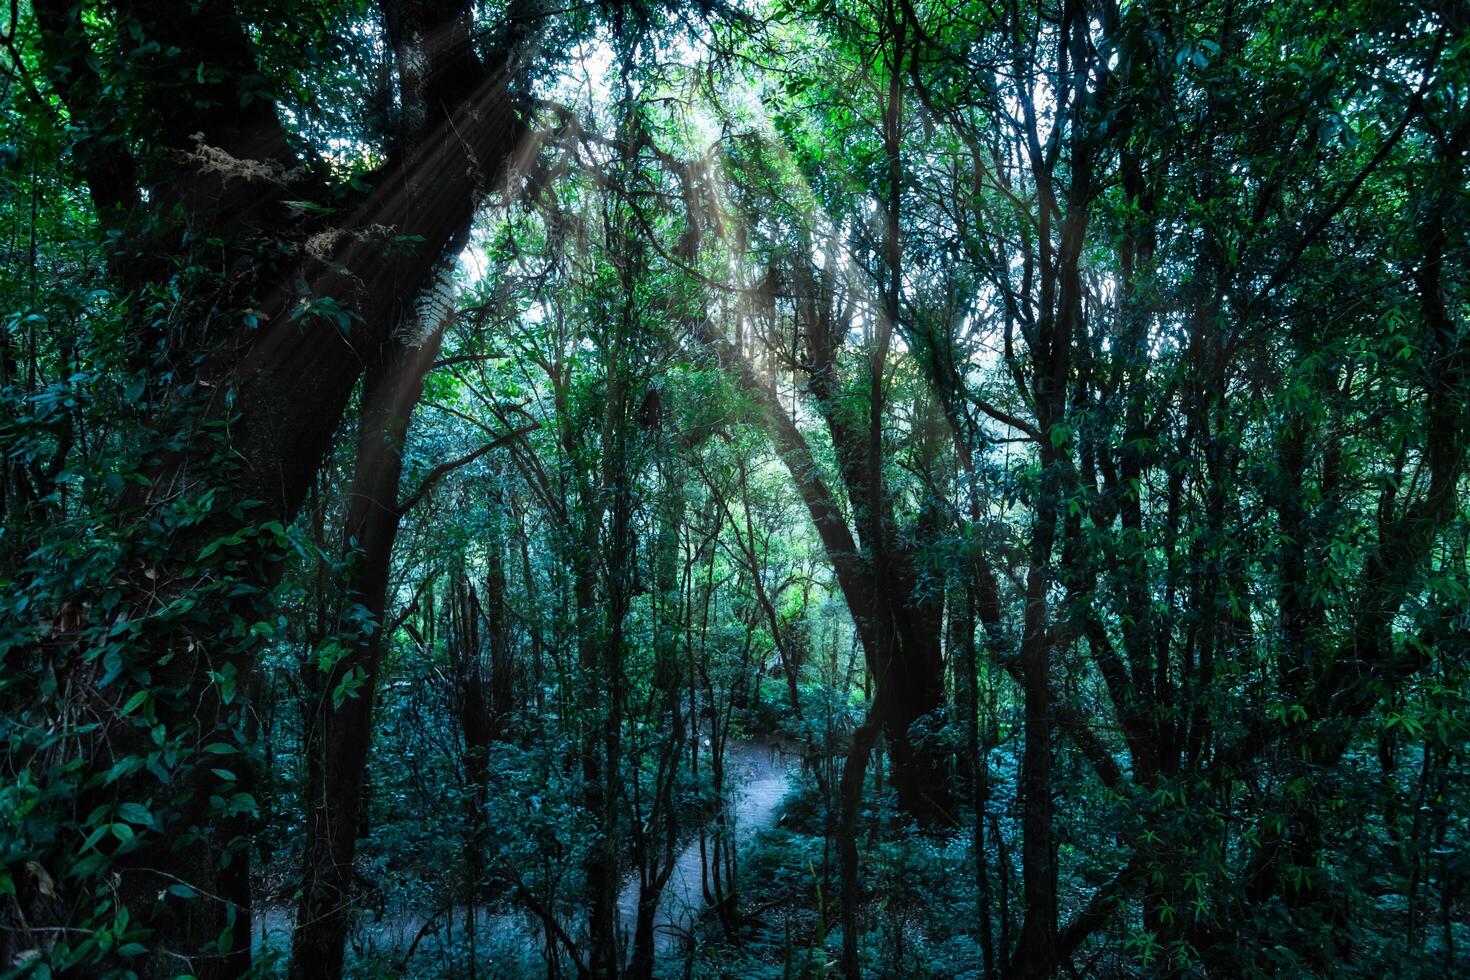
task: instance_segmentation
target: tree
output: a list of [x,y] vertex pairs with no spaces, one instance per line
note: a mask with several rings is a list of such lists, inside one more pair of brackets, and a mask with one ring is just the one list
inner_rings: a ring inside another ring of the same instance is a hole
[[431,0],[278,4],[48,1],[0,15],[0,490],[0,958],[20,975],[457,974],[632,976],[704,972],[926,975],[1457,973],[1465,956],[1466,733],[1470,340],[1467,336],[1467,18],[1455,5],[1285,2],[839,3],[491,5]]

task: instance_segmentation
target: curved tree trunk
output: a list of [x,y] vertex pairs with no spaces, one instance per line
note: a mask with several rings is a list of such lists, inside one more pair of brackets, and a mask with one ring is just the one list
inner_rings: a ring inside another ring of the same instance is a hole
[[[140,124],[156,152],[147,159],[131,156],[129,134],[100,131],[79,142],[75,158],[104,225],[129,247],[111,258],[114,275],[125,291],[165,288],[176,259],[202,264],[221,294],[207,298],[189,327],[160,335],[149,321],[134,324],[139,350],[165,345],[171,364],[190,364],[193,375],[148,374],[163,451],[149,463],[149,484],[118,501],[118,526],[174,528],[166,545],[142,556],[154,575],[123,603],[124,618],[144,624],[161,603],[196,594],[208,596],[191,610],[188,627],[131,643],[124,664],[153,665],[141,687],[130,670],[108,686],[78,677],[97,699],[91,710],[109,721],[82,750],[100,773],[146,735],[119,708],[138,693],[172,692],[152,709],[158,725],[187,738],[170,794],[176,802],[116,864],[117,882],[90,879],[66,885],[120,898],[134,922],[154,928],[157,956],[132,967],[145,974],[237,975],[248,965],[248,812],[219,816],[210,799],[233,798],[240,786],[220,784],[214,751],[244,751],[241,696],[254,669],[255,639],[238,636],[237,623],[261,621],[284,554],[272,534],[252,534],[203,563],[206,548],[250,526],[287,525],[299,509],[365,364],[373,364],[445,257],[458,251],[484,188],[493,184],[522,136],[504,82],[460,40],[466,14],[457,8],[428,32],[434,110],[380,171],[364,176],[331,219],[287,207],[284,199],[323,197],[293,153],[260,76],[245,30],[230,5],[216,1],[193,5],[138,0],[122,12],[159,51],[186,49],[201,68],[184,79],[167,61],[139,64]],[[116,120],[120,93],[101,80],[75,5],[50,0],[33,5],[41,42],[73,119]],[[107,799],[150,800],[159,788],[146,771],[108,785]],[[201,524],[176,524],[170,510],[209,488],[215,507]],[[254,166],[253,176],[210,170],[200,147]],[[231,471],[214,482],[215,434],[228,422]],[[57,637],[86,642],[86,624],[61,610]],[[37,908],[32,924],[67,926],[72,911]],[[230,596],[206,587],[225,574],[244,587]],[[179,256],[181,243],[224,243]],[[74,657],[68,670],[95,671],[86,657]],[[264,256],[256,246],[263,240],[280,244]],[[216,316],[211,311],[243,310],[251,315]],[[233,955],[218,955],[220,937]],[[413,247],[389,247],[392,236]]]

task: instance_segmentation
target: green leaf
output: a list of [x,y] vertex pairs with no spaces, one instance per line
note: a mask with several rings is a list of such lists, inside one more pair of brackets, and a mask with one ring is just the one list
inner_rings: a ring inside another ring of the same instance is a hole
[[120,711],[121,716],[125,717],[129,715],[139,707],[149,700],[151,696],[151,692],[145,689],[133,694],[124,704]]
[[122,819],[131,823],[151,827],[153,823],[153,816],[148,808],[136,802],[127,802],[120,805],[118,809],[118,814]]

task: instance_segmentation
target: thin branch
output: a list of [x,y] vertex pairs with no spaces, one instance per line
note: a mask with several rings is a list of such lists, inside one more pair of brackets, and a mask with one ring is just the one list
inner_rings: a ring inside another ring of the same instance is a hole
[[539,423],[531,423],[491,440],[469,454],[440,464],[430,471],[412,494],[397,506],[397,513],[401,517],[419,503],[440,479],[449,473],[474,461],[496,448],[530,433],[539,428]]
[[1000,422],[1023,433],[1030,439],[1038,442],[1042,440],[1042,433],[1032,424],[1020,418],[1005,411],[983,399],[971,397],[969,401],[983,413]]

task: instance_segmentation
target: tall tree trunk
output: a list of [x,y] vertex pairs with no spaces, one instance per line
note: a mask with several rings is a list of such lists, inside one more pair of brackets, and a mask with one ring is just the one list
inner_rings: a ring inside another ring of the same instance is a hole
[[646,819],[636,820],[632,831],[639,876],[639,887],[633,944],[627,975],[631,980],[651,980],[656,958],[655,916],[665,888],[676,864],[679,823],[673,794],[679,778],[682,749],[686,743],[685,714],[679,701],[683,687],[695,681],[679,668],[679,639],[684,629],[685,591],[688,587],[693,557],[680,576],[679,538],[684,528],[685,498],[682,486],[665,486],[655,561],[654,685],[667,734],[659,751],[651,810]]
[[867,767],[873,748],[881,729],[881,700],[884,695],[880,688],[863,723],[854,731],[840,780],[840,816],[838,832],[840,910],[843,939],[840,967],[843,976],[849,980],[859,980],[862,974],[859,952],[859,856],[857,842],[857,820],[861,804]]
[[475,953],[476,917],[477,900],[483,877],[483,857],[486,835],[485,809],[488,803],[490,770],[489,751],[496,734],[497,719],[486,697],[485,667],[480,629],[481,619],[489,619],[472,585],[461,576],[452,582],[448,613],[450,657],[455,677],[458,718],[464,746],[464,770],[465,774],[464,897],[466,928],[472,959]]
[[1022,805],[1022,864],[1025,913],[1013,972],[1022,977],[1048,978],[1056,967],[1056,869],[1052,831],[1050,655],[1048,604],[1045,597],[1051,581],[1047,571],[1054,528],[1053,518],[1044,504],[1033,532],[1031,563],[1027,576],[1021,659],[1024,700],[1024,742],[1019,789]]
[[[1021,777],[1023,842],[1022,853],[1025,917],[1010,972],[1025,977],[1048,977],[1058,968],[1057,875],[1051,792],[1053,707],[1050,674],[1053,639],[1048,595],[1054,579],[1052,560],[1065,489],[1070,483],[1075,438],[1067,422],[1067,397],[1074,345],[1084,325],[1081,261],[1094,189],[1092,167],[1099,150],[1091,122],[1109,91],[1105,68],[1098,67],[1090,43],[1088,18],[1080,3],[1066,3],[1056,50],[1060,64],[1071,64],[1068,116],[1069,175],[1064,208],[1058,208],[1054,157],[1042,152],[1033,104],[1023,105],[1027,123],[1027,154],[1037,188],[1040,256],[1040,318],[1036,326],[1030,392],[1039,435],[1040,488],[1035,506],[1029,548],[1020,656],[1024,698],[1025,733]],[[1110,6],[1103,21],[1105,31],[1116,28],[1116,10]],[[1095,68],[1103,73],[1092,91],[1087,87]],[[1052,216],[1060,216],[1056,243],[1052,242]]]
[[952,592],[950,659],[955,665],[956,703],[962,716],[964,735],[964,764],[975,820],[972,830],[976,885],[976,927],[982,952],[983,971],[987,978],[994,977],[996,965],[993,930],[991,923],[991,884],[987,858],[985,822],[989,801],[989,775],[988,742],[982,746],[980,719],[980,699],[976,643],[973,588],[968,583]]
[[[153,954],[129,967],[146,975],[192,970],[206,976],[237,975],[249,958],[249,937],[238,929],[249,908],[248,840],[239,815],[221,816],[212,802],[239,792],[220,782],[215,750],[244,751],[243,709],[258,642],[238,627],[268,620],[270,595],[286,550],[260,528],[291,523],[329,446],[364,364],[379,363],[392,330],[464,238],[483,189],[496,183],[521,134],[505,84],[463,38],[464,7],[434,28],[421,54],[434,73],[434,98],[418,132],[377,172],[361,176],[331,219],[283,204],[289,198],[323,199],[333,191],[297,164],[241,22],[228,3],[139,2],[121,5],[130,29],[139,31],[134,93],[103,79],[77,4],[49,0],[33,5],[40,42],[72,119],[114,121],[137,117],[136,133],[109,122],[80,138],[74,156],[103,224],[121,246],[110,263],[122,291],[168,290],[176,267],[190,266],[219,288],[160,328],[149,313],[128,325],[138,351],[160,350],[169,366],[190,365],[184,376],[139,365],[161,409],[147,422],[161,451],[144,463],[148,481],[125,494],[114,509],[118,526],[136,528],[137,565],[154,573],[125,598],[120,616],[139,624],[178,598],[198,599],[187,620],[141,634],[124,649],[124,670],[115,682],[97,683],[104,676],[87,656],[69,656],[63,666],[96,701],[87,711],[112,721],[87,736],[80,750],[91,770],[105,774],[120,752],[148,751],[147,732],[119,710],[131,697],[155,696],[150,720],[180,739],[179,765],[168,781],[175,805],[138,835],[131,852],[97,875],[67,878],[71,858],[58,852],[54,877],[75,900],[35,909],[32,926],[71,928],[105,902],[122,902],[134,923],[154,929]],[[56,649],[90,643],[79,600],[60,604],[55,614]],[[159,791],[154,774],[140,771],[106,787],[107,799],[150,799]],[[207,492],[214,508],[203,522],[175,521],[175,509]],[[206,165],[216,150],[262,176],[227,173]],[[226,474],[215,473],[219,432],[231,437]],[[182,50],[200,70],[181,74],[170,53]],[[218,942],[233,919],[229,957],[218,956]],[[49,942],[18,935],[19,948],[46,948]],[[168,528],[164,542],[138,536],[147,528]],[[238,543],[201,561],[213,542]],[[87,811],[100,802],[76,797],[71,808]],[[234,591],[209,588],[224,578],[240,583]],[[385,233],[417,247],[387,247]],[[194,898],[158,897],[173,886]]]
[[384,629],[393,546],[401,519],[398,502],[403,446],[412,412],[421,394],[424,379],[439,350],[440,332],[437,328],[419,347],[395,342],[365,374],[356,463],[344,531],[348,561],[337,647],[327,665],[313,664],[307,686],[312,698],[306,732],[306,756],[309,774],[301,888],[290,966],[292,980],[341,977],[352,903],[353,864],[371,732],[379,662],[385,640]]

